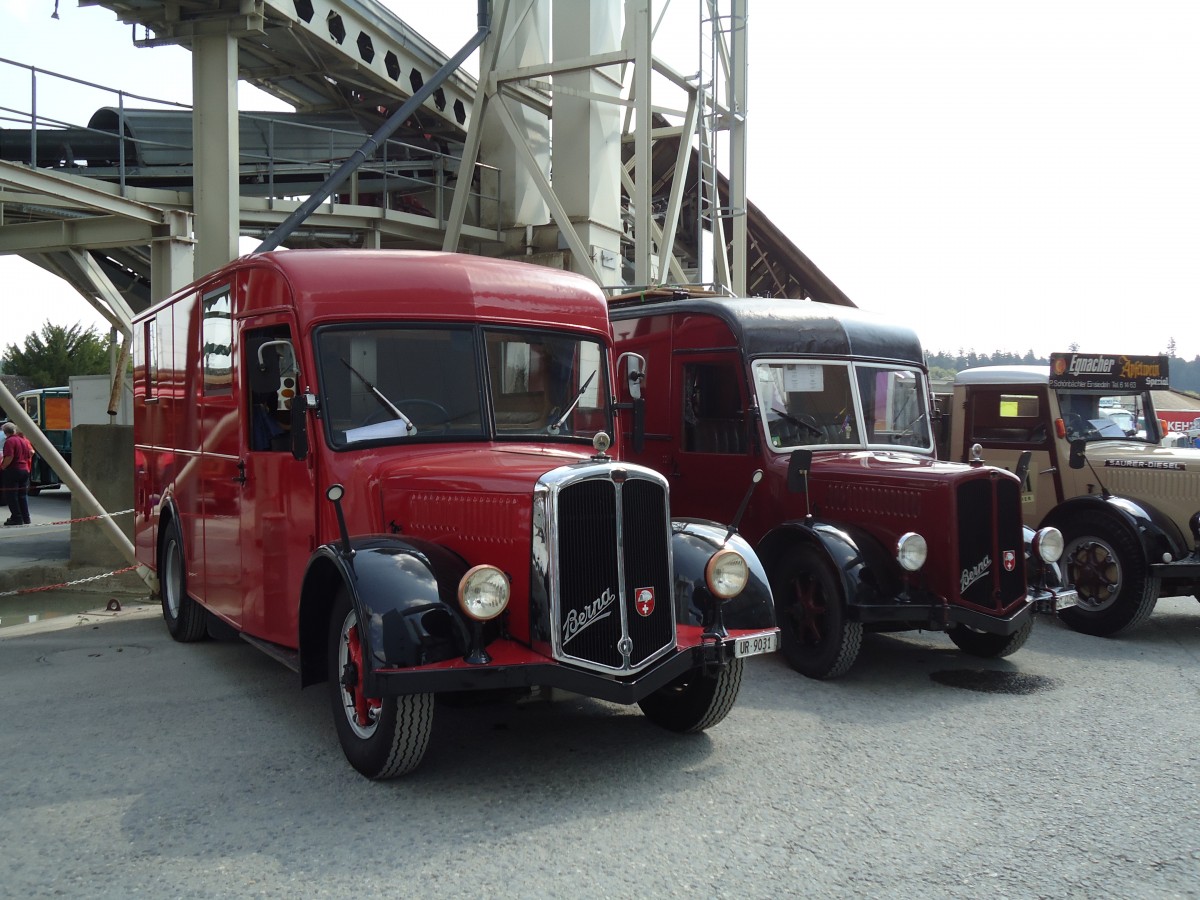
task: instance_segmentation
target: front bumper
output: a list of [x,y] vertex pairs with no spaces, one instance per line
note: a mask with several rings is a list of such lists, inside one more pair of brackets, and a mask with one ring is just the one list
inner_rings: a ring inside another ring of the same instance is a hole
[[486,648],[492,660],[484,665],[468,663],[458,658],[424,666],[404,668],[374,668],[364,680],[364,689],[368,696],[377,697],[409,694],[520,688],[541,686],[559,688],[568,692],[626,705],[633,704],[694,670],[714,671],[727,665],[736,657],[761,653],[764,646],[778,647],[778,629],[732,630],[720,637],[703,634],[699,628],[680,626],[680,640],[677,649],[635,675],[620,676],[581,669],[549,659],[512,640],[496,640]]
[[1030,592],[1030,596],[1033,600],[1035,613],[1053,615],[1060,611],[1078,605],[1078,595],[1077,590],[1064,588],[1048,589]]
[[997,634],[1011,634],[1023,627],[1027,618],[1034,614],[1052,614],[1077,604],[1078,595],[1074,589],[1033,588],[1029,590],[1017,609],[1007,615],[998,615],[943,602],[938,598],[921,595],[910,601],[899,599],[889,604],[856,604],[849,608],[850,618],[864,624],[938,631],[945,631],[956,625],[965,625],[979,631]]
[[1170,562],[1152,563],[1149,568],[1152,576],[1162,579],[1183,579],[1200,580],[1200,551],[1194,551],[1187,556]]

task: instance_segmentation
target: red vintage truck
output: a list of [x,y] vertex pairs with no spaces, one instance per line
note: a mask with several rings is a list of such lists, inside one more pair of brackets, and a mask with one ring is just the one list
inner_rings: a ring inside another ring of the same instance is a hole
[[698,296],[666,289],[609,300],[618,351],[644,357],[650,391],[635,459],[668,477],[675,511],[706,517],[737,503],[750,472],[761,468],[766,475],[746,507],[740,527],[770,574],[782,636],[782,651],[795,670],[818,679],[846,673],[859,654],[864,632],[928,630],[945,632],[963,651],[983,657],[1008,656],[1026,643],[1036,611],[1053,612],[1073,604],[1074,592],[1062,586],[1056,562],[1062,545],[1058,531],[1022,528],[1019,479],[998,467],[943,462],[935,459],[926,368],[915,331],[853,309],[801,300]]
[[[201,640],[210,629],[233,631],[298,671],[302,686],[327,682],[340,743],[351,765],[370,778],[393,777],[415,768],[426,752],[436,695],[551,687],[640,707],[651,721],[683,733],[719,723],[736,701],[745,657],[775,649],[778,636],[766,573],[745,541],[730,528],[708,520],[672,520],[666,480],[609,448],[617,418],[634,412],[614,407],[611,335],[604,296],[585,278],[541,267],[456,254],[391,251],[289,251],[244,256],[136,317],[134,388],[136,548],[140,560],[157,571],[167,629],[179,641]],[[632,357],[621,363],[637,394],[640,365]]]

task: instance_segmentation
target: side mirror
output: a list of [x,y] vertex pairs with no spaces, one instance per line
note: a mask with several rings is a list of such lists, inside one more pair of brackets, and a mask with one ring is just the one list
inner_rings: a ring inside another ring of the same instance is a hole
[[317,401],[314,395],[306,393],[298,393],[293,399],[290,407],[291,421],[291,450],[293,457],[297,460],[302,460],[309,454],[309,443],[307,435],[307,410],[317,408]]
[[1071,442],[1070,446],[1069,467],[1072,469],[1082,469],[1085,465],[1085,459],[1086,441],[1079,439]]
[[641,355],[631,352],[621,353],[617,361],[618,376],[626,388],[629,397],[634,400],[643,399],[642,386],[646,376],[646,361]]
[[807,493],[807,476],[812,463],[813,452],[809,449],[797,449],[790,455],[787,477],[787,485],[790,492],[795,493]]
[[1023,490],[1031,463],[1032,451],[1027,450],[1021,452],[1018,463],[1013,473],[1019,478]]
[[629,398],[629,402],[617,402],[616,409],[628,409],[632,411],[631,445],[634,452],[641,452],[644,446],[645,434],[645,400],[643,396],[643,385],[646,375],[646,361],[640,354],[626,351],[619,356],[617,362],[617,378],[624,387],[624,392]]

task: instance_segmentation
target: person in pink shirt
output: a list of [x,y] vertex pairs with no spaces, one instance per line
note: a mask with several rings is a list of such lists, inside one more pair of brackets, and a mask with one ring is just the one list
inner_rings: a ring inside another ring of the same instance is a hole
[[5,436],[0,464],[10,515],[3,525],[8,526],[12,525],[31,524],[27,498],[32,464],[33,452],[31,444],[17,429],[13,422],[7,422],[1,427]]

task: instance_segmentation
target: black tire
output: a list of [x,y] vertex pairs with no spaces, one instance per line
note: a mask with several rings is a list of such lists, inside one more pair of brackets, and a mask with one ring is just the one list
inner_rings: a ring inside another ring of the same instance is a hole
[[1077,605],[1060,611],[1059,616],[1067,626],[1079,632],[1099,636],[1111,636],[1142,623],[1152,612],[1159,596],[1160,580],[1152,576],[1140,544],[1130,531],[1108,518],[1093,517],[1087,520],[1075,518],[1060,526],[1064,536],[1065,547],[1061,562],[1068,580],[1078,591]]
[[965,652],[978,657],[987,658],[1002,658],[1012,655],[1026,643],[1033,629],[1033,620],[1030,616],[1017,631],[1010,634],[998,634],[979,631],[960,624],[953,627],[948,631],[948,635],[955,645]]
[[362,696],[361,644],[357,644],[357,612],[346,590],[341,588],[335,600],[331,617],[327,658],[333,717],[340,744],[347,759],[358,772],[372,780],[384,780],[408,773],[419,765],[426,751],[432,729],[434,696],[428,693],[371,699]]
[[733,707],[740,690],[743,670],[743,659],[732,659],[712,675],[706,675],[699,669],[694,670],[643,699],[638,704],[645,716],[656,725],[677,733],[693,733],[703,731],[720,723]]
[[176,520],[172,519],[164,531],[159,558],[159,587],[164,620],[172,637],[179,642],[194,642],[204,639],[207,635],[206,611],[187,592],[187,573],[182,536]]
[[784,556],[772,573],[772,587],[781,634],[781,648],[784,656],[793,669],[813,679],[828,679],[845,674],[854,663],[861,647],[863,632],[862,623],[848,620],[846,605],[840,582],[819,550],[811,546],[800,546]]

